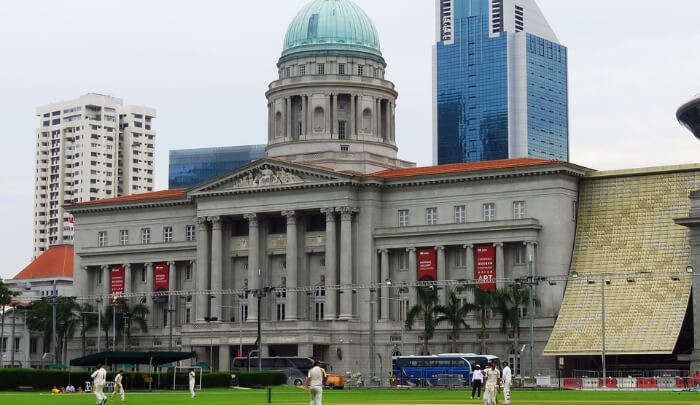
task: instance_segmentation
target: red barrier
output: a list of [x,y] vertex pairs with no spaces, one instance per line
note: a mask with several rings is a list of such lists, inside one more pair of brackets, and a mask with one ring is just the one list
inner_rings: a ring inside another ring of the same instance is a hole
[[655,388],[657,387],[657,383],[656,379],[652,378],[638,378],[637,385],[638,388]]
[[563,386],[566,388],[582,388],[582,379],[578,378],[564,378],[564,381]]
[[[608,378],[606,379],[607,383],[607,387],[610,388],[617,388],[618,386],[618,382],[616,378]],[[602,387],[603,387],[603,378],[599,379],[599,386]]]
[[692,377],[690,378],[676,378],[676,384],[677,388],[693,388],[693,379]]

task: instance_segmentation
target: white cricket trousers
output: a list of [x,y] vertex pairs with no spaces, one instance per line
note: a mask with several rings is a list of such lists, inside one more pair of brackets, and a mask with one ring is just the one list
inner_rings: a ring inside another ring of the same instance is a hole
[[125,392],[122,385],[119,385],[117,388],[115,385],[115,389],[113,393],[112,394],[111,399],[113,399],[116,394],[119,394],[121,396],[121,400],[124,401],[125,401]]
[[506,404],[510,404],[510,397],[511,381],[509,380],[503,382],[503,390],[505,399],[504,403]]
[[195,396],[194,384],[192,383],[189,384],[189,389],[191,398],[194,398]]
[[96,404],[101,404],[105,399],[106,401],[106,397],[103,392],[104,385],[100,384],[101,385],[94,385],[94,394],[96,398]]
[[310,396],[311,398],[310,405],[322,405],[322,387],[311,387],[310,390]]

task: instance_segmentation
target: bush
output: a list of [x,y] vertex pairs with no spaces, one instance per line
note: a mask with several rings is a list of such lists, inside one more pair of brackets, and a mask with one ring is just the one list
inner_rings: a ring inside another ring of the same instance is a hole
[[229,387],[231,386],[231,380],[232,380],[230,372],[218,372],[214,373],[204,373],[202,376],[202,384],[203,388]]
[[270,386],[284,385],[287,381],[287,377],[283,372],[271,371],[254,371],[250,372],[239,372],[235,374],[241,387]]
[[37,390],[48,390],[55,386],[60,387],[64,387],[71,383],[76,387],[83,386],[84,382],[89,380],[91,373],[82,371],[74,372],[55,370],[45,370],[29,369],[12,368],[8,369],[0,369],[0,390],[13,390],[20,386],[30,386]]

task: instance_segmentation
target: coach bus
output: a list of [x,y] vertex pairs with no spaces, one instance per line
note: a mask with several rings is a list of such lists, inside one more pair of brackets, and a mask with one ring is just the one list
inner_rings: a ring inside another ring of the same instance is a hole
[[498,360],[497,356],[485,355],[478,355],[471,353],[463,354],[456,353],[425,356],[402,356],[393,358],[393,372],[398,385],[439,386],[469,385],[471,379],[472,371],[477,364],[483,369],[494,360]]

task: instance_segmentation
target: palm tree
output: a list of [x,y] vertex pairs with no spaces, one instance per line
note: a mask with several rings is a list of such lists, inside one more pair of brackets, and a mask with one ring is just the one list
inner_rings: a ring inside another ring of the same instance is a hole
[[[0,331],[0,337],[5,335],[4,334],[5,307],[11,303],[13,298],[19,296],[21,293],[14,291],[10,290],[4,282],[0,278],[0,306],[2,309],[2,313],[0,321],[1,322]],[[0,366],[2,366],[2,359],[0,355]]]
[[[140,331],[144,333],[148,332],[148,315],[150,311],[147,306],[140,303],[130,307],[126,301],[122,301],[120,308],[120,312],[123,314],[129,314],[127,317],[122,317],[121,329],[123,330],[127,344],[127,349],[130,344],[132,333],[132,324],[134,324]],[[126,319],[126,323],[123,322],[124,318]]]
[[[56,307],[56,357],[55,362],[65,361],[64,357],[67,355],[67,346],[68,342],[73,336],[78,327],[80,306],[73,299],[63,298],[59,298]],[[32,302],[32,308],[27,315],[27,324],[30,330],[43,333],[44,351],[48,352],[50,349],[53,328],[52,303],[47,300],[40,300]]]
[[82,349],[82,355],[86,356],[87,338],[87,334],[89,330],[97,326],[98,326],[98,319],[97,314],[94,313],[95,311],[91,304],[85,303],[80,306],[81,317],[80,320],[80,330]]
[[[513,348],[517,351],[519,347],[521,313],[521,309],[529,305],[530,290],[516,284],[513,284],[506,288],[499,291],[497,301],[498,306],[497,310],[502,314],[501,331],[505,333],[509,331],[513,334]],[[535,307],[540,307],[540,300],[535,295],[533,302]]]
[[407,330],[411,330],[417,318],[422,315],[424,330],[421,337],[423,341],[422,354],[425,355],[429,354],[428,347],[428,342],[433,338],[437,325],[436,310],[439,305],[439,299],[434,291],[429,291],[421,287],[416,287],[418,295],[418,303],[411,308],[408,312],[405,325]]
[[115,313],[115,307],[111,304],[106,306],[102,313],[100,319],[101,317],[99,328],[104,332],[105,336],[105,350],[109,350],[109,344],[110,330],[112,329],[113,321],[113,317]]
[[436,311],[439,315],[436,320],[436,324],[448,323],[451,327],[449,338],[451,342],[451,352],[457,352],[457,341],[460,335],[460,328],[469,329],[469,325],[465,321],[466,316],[471,312],[477,309],[475,305],[471,303],[462,303],[453,289],[448,292],[448,299],[446,305],[439,305],[436,309]]
[[463,292],[469,292],[473,294],[473,304],[475,308],[475,312],[480,323],[481,333],[479,337],[481,354],[486,354],[486,324],[488,320],[488,312],[497,308],[498,302],[498,295],[496,291],[483,290],[479,285],[470,284],[459,287],[457,291],[460,293]]

